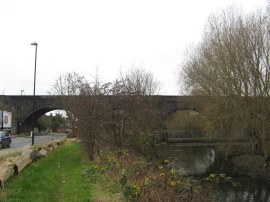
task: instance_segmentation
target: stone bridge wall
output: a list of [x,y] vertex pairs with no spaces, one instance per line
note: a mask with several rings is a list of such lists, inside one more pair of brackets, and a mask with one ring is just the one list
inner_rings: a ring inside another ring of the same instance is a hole
[[[40,96],[22,96],[10,95],[12,96],[5,95],[0,96],[0,100],[10,107],[13,113],[13,121],[12,132],[13,134],[17,132],[17,127],[19,127],[21,122],[24,125],[31,125],[33,117],[33,102],[35,103],[34,110],[35,112],[34,119],[38,119],[39,117],[47,112],[57,109],[63,109],[63,107],[56,104],[56,98],[62,97],[64,96],[54,96],[50,95]],[[199,112],[203,111],[204,107],[210,104],[211,97],[184,96],[167,96],[158,95],[154,96],[150,96],[153,100],[155,104],[163,113],[165,117],[177,111],[182,110],[188,110],[186,109],[193,110]]]

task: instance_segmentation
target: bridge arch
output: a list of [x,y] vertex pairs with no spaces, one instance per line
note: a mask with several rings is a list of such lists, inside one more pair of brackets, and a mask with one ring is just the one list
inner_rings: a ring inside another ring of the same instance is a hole
[[28,128],[32,125],[33,117],[34,114],[34,121],[37,121],[40,117],[48,112],[59,109],[57,108],[44,107],[44,108],[35,109],[33,114],[33,111],[28,113],[29,114],[25,114],[23,118],[21,119],[19,124],[22,129],[24,128]]
[[206,122],[207,122],[207,117],[203,114],[199,112],[192,109],[183,109],[179,110],[179,109],[169,114],[164,121],[164,123],[166,127],[167,130],[204,130]]
[[62,106],[60,106],[57,101],[56,103],[57,96],[28,96],[22,95],[24,96],[0,96],[1,100],[12,109],[12,125],[11,134],[15,134],[20,130],[27,132],[30,132],[31,130],[32,123],[33,119],[33,101],[34,103],[34,121],[36,121],[41,116],[46,113],[54,110],[58,109],[62,110]]
[[[22,122],[24,124],[28,123],[32,123],[33,106],[33,102],[35,102],[35,119],[36,119],[47,112],[57,109],[64,110],[57,100],[59,98],[68,97],[66,96],[52,96],[54,95],[38,96],[12,95],[10,96],[6,95],[2,95],[0,98],[6,104],[13,108],[13,114],[16,114],[13,117],[13,126],[16,130],[12,132],[17,133],[17,127],[19,122]],[[149,97],[155,102],[153,102],[162,112],[165,117],[176,112],[180,110],[193,110],[199,112],[201,112],[205,105],[211,101],[211,97],[184,96],[168,96],[156,95]]]

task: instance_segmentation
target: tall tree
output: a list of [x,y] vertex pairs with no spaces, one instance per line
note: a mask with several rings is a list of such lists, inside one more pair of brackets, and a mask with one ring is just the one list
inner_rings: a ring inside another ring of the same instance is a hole
[[242,136],[248,137],[254,146],[259,147],[266,156],[270,156],[270,118],[269,114],[270,108],[270,104],[269,100],[270,96],[270,67],[269,63],[270,51],[270,28],[269,11],[251,13],[247,15],[243,15],[240,10],[231,7],[230,9],[210,17],[205,29],[202,42],[193,48],[187,53],[185,62],[181,65],[184,79],[187,88],[191,94],[202,95],[220,96],[220,101],[215,111],[211,111],[212,117],[212,124],[215,128],[216,133],[225,137],[230,138]]
[[158,94],[160,88],[159,83],[154,77],[152,73],[147,71],[142,68],[134,68],[129,70],[126,74],[121,74],[119,78],[113,83],[112,92],[115,98],[111,100],[111,104],[115,110],[113,112],[113,119],[114,127],[113,131],[116,143],[120,147],[129,145],[129,147],[138,147],[144,143],[150,142],[148,134],[153,132],[153,130],[158,128],[160,122],[157,109],[153,100],[148,96]]
[[156,121],[157,114],[154,109],[153,104],[147,95],[151,95],[156,89],[152,85],[154,81],[152,74],[137,71],[138,75],[133,72],[129,75],[122,76],[114,82],[106,83],[101,83],[98,77],[93,82],[85,84],[81,89],[80,94],[74,101],[80,103],[74,111],[77,119],[77,125],[80,131],[81,137],[84,141],[90,158],[93,159],[98,153],[100,145],[104,143],[112,147],[116,147],[120,149],[127,147],[137,149],[139,144],[142,144],[141,140],[149,141],[148,133],[153,131],[154,126],[158,125],[159,122]]
[[74,104],[74,99],[76,100],[75,96],[78,96],[81,92],[81,90],[86,83],[87,83],[85,77],[75,72],[71,72],[60,75],[54,82],[51,87],[51,91],[49,91],[49,94],[57,95],[61,95],[61,97],[58,97],[56,101],[60,103],[59,106],[64,106],[70,125],[70,129],[74,129],[75,121],[76,123],[76,118],[74,115],[74,111],[77,105],[78,104]]

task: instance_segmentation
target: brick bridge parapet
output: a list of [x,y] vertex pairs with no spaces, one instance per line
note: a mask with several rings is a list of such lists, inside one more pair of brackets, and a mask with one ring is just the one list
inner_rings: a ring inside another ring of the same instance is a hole
[[[57,103],[55,99],[64,96],[46,95],[27,96],[25,95],[1,95],[0,99],[3,103],[11,108],[13,112],[13,122],[12,127],[16,129],[12,132],[17,131],[17,127],[21,124],[28,125],[32,122],[33,108],[33,102],[35,102],[35,109],[34,107],[35,114],[34,118],[37,119],[42,115],[50,111],[57,109],[65,109]],[[174,96],[158,95],[149,96],[155,101],[155,103],[166,117],[173,113],[180,110],[192,110],[200,112],[205,108],[205,106],[210,104],[211,97],[187,96]]]

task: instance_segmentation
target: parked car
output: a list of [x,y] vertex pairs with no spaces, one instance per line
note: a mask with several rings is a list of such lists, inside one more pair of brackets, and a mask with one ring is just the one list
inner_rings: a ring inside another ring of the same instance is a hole
[[11,147],[11,138],[8,131],[0,131],[0,148],[5,147]]

